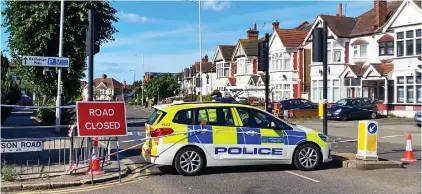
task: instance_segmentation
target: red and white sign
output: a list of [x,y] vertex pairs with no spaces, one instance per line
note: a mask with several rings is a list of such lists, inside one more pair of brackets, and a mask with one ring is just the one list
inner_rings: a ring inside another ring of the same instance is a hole
[[111,136],[127,136],[127,126],[126,117],[125,102],[106,102],[90,101],[88,102],[77,102],[77,122],[78,136],[88,137]]

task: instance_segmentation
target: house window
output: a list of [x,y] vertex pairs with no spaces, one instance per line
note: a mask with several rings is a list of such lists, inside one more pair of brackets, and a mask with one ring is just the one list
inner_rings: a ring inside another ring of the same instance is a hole
[[283,93],[283,98],[287,99],[291,98],[290,93],[291,95],[291,84],[283,84],[283,91],[282,89]]
[[[340,98],[340,80],[338,79],[328,79],[327,82],[327,101],[331,103],[334,102],[338,101]],[[311,84],[312,90],[312,101],[317,102],[321,102],[323,99],[323,81],[321,80],[312,80],[312,86]]]
[[397,103],[421,103],[422,101],[422,96],[421,79],[421,75],[412,76],[414,75],[410,76],[405,76],[407,77],[401,76],[397,77],[396,82],[397,94],[396,99],[397,97]]
[[327,44],[327,62],[328,64],[332,63],[332,44],[333,43],[329,42]]
[[422,47],[421,42],[422,40],[421,29],[418,29],[414,30],[410,30],[401,32],[397,32],[396,36],[397,52],[397,56],[411,56],[420,55],[421,53]]
[[344,78],[343,81],[342,93],[342,97],[351,97],[349,98],[361,97],[361,78]]
[[282,70],[283,62],[283,57],[282,53],[280,53],[278,54],[277,67],[277,71]]
[[387,41],[389,42],[380,42],[379,45],[379,56],[389,56],[394,55],[394,43],[391,41]]
[[284,56],[283,63],[283,70],[290,70],[291,68],[290,69],[291,64],[290,62],[291,58],[290,57],[290,53],[284,53],[283,58]]
[[[354,56],[353,54],[354,58],[367,57],[367,44],[360,44],[362,45],[357,45],[353,46]],[[341,52],[340,53],[341,55]]]
[[217,63],[216,72],[217,70],[217,77],[228,77],[229,75],[230,67],[229,63],[228,63],[220,62],[222,63]]
[[252,65],[251,60],[247,58],[245,61],[245,74],[252,74],[253,73],[252,70]]
[[385,80],[364,80],[362,81],[363,97],[365,97],[373,99],[378,102],[384,102],[385,100]]

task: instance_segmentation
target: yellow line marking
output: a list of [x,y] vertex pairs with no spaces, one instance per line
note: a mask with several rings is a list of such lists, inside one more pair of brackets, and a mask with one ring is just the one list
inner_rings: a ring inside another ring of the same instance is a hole
[[19,192],[22,194],[46,193],[53,193],[57,194],[72,193],[86,191],[90,191],[92,190],[108,188],[117,185],[125,185],[129,183],[133,183],[142,179],[147,178],[147,176],[141,176],[141,173],[142,167],[137,167],[134,165],[128,165],[132,168],[136,168],[136,169],[133,174],[129,176],[124,179],[122,179],[122,183],[118,182],[108,183],[104,183],[102,184],[100,183],[96,185],[90,186],[90,183],[85,184],[81,186],[78,187],[80,188],[74,188],[68,189],[44,191],[24,192]]

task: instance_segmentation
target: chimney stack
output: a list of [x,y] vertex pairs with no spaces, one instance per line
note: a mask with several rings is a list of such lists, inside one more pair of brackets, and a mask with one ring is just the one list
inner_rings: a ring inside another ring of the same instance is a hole
[[126,88],[126,80],[124,80],[123,85],[124,88]]
[[203,63],[208,63],[208,55],[206,54],[202,60]]
[[386,21],[387,19],[387,4],[386,0],[374,0],[375,18],[375,26],[378,27],[382,26]]
[[106,79],[107,77],[107,75],[106,74],[102,74],[102,79]]
[[276,19],[272,24],[273,26],[273,30],[279,29],[279,23]]
[[257,31],[257,27],[255,22],[254,25],[253,29],[249,29],[247,32],[247,38],[250,40],[258,40],[258,37],[259,31]]
[[338,12],[337,16],[343,16],[342,11],[342,4],[341,2],[338,6]]

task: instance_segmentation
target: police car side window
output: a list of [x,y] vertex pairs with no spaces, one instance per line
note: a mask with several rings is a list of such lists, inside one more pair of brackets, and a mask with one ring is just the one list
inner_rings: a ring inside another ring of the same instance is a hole
[[192,118],[193,114],[192,113],[193,109],[188,109],[186,110],[181,110],[177,112],[173,120],[174,123],[189,125],[192,125]]
[[214,107],[212,108],[208,108],[198,109],[197,114],[195,125],[199,125],[204,121],[205,121],[207,125],[218,126],[234,126],[233,118],[231,112],[230,107],[220,107],[216,108]]

